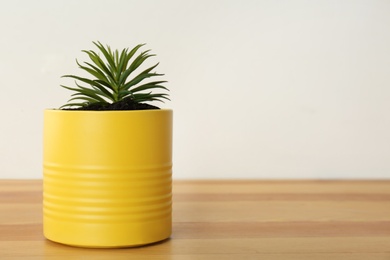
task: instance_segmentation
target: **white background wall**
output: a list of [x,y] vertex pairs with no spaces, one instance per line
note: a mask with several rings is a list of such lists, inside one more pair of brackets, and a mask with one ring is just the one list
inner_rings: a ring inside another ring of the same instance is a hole
[[59,76],[78,72],[74,59],[85,59],[80,50],[94,48],[91,41],[98,40],[115,48],[131,47],[139,43],[145,43],[158,55],[155,61],[160,61],[159,72],[165,73],[170,85],[172,101],[162,106],[174,108],[174,174],[177,179],[196,178],[390,178],[390,1],[381,0],[268,0],[204,0],[184,1],[178,0],[148,1],[112,0],[52,0],[17,1],[0,1],[0,119],[0,178],[41,178],[43,109],[63,105],[71,94],[58,86],[65,82]]

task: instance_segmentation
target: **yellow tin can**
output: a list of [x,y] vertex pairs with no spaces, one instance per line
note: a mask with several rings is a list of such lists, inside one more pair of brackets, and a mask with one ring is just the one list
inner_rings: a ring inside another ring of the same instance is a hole
[[83,247],[107,248],[139,246],[167,239],[171,235],[172,223],[172,110],[112,111],[84,111],[44,110],[43,183],[43,214],[44,234],[47,239],[64,244]]

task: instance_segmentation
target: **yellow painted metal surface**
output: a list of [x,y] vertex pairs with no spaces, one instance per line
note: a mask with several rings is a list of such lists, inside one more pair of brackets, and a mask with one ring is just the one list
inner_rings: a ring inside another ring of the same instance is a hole
[[53,241],[70,245],[86,247],[126,247],[142,245],[163,240],[171,235],[171,219],[172,201],[171,196],[172,184],[172,110],[117,111],[79,111],[45,110],[44,115],[44,152],[43,156],[44,194],[43,210],[44,216],[44,236]]

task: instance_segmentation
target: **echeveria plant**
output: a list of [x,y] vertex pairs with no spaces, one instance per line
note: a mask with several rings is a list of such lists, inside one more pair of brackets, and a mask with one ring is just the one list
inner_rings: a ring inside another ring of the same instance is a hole
[[169,98],[167,93],[155,93],[154,90],[159,89],[166,91],[169,90],[163,84],[167,82],[163,80],[150,81],[150,78],[156,78],[164,75],[152,71],[157,67],[158,63],[146,69],[139,71],[141,65],[149,58],[156,55],[150,54],[150,50],[137,53],[144,44],[139,44],[130,50],[126,48],[121,51],[115,50],[114,52],[109,46],[105,46],[99,42],[92,42],[101,53],[100,55],[92,50],[82,50],[90,57],[90,62],[85,62],[81,64],[76,60],[78,67],[92,76],[92,78],[88,78],[72,75],[64,75],[63,77],[71,78],[75,79],[75,87],[71,87],[62,85],[61,86],[74,92],[71,99],[61,108],[84,109],[88,107],[97,108],[96,110],[107,107],[111,104],[122,102],[125,100],[137,104],[142,104],[149,101],[162,101]]

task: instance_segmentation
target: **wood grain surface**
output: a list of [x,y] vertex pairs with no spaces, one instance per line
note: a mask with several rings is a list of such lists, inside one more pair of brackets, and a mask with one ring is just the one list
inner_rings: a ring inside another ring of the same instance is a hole
[[157,259],[225,259],[229,260],[262,259],[284,259],[289,260],[302,259],[321,260],[325,259],[362,260],[390,259],[390,181],[241,181],[175,181],[173,193],[173,236],[164,242],[143,247],[123,249],[86,249],[67,246],[48,241],[42,236],[42,180],[0,180],[0,259]]

